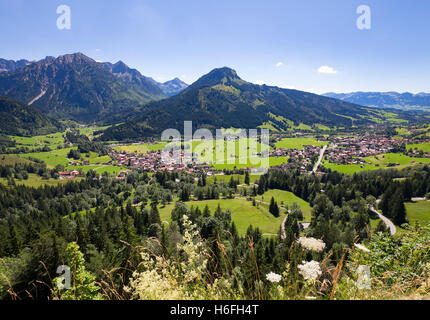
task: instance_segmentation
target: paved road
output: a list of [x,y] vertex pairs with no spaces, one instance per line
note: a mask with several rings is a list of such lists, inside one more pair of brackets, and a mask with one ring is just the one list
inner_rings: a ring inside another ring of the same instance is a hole
[[425,197],[414,197],[410,199],[414,202],[421,201],[430,201],[430,200],[429,200]]
[[285,224],[288,217],[288,215],[286,215],[286,216],[282,222],[281,227],[281,239],[284,240],[285,240],[286,236],[285,229]]
[[384,216],[373,207],[371,206],[369,209],[374,213],[378,215],[378,216],[384,223],[388,228],[391,235],[394,235],[396,232],[396,228],[393,222],[386,217]]
[[316,173],[321,162],[323,158],[325,152],[328,146],[326,144],[320,151],[320,155],[318,160],[314,167],[312,172],[315,173]]

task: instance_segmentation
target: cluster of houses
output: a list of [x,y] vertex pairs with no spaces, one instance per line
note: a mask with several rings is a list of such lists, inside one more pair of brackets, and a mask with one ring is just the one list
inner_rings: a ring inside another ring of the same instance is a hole
[[72,170],[72,171],[59,172],[59,178],[60,180],[69,179],[73,179],[80,175],[80,172],[76,170]]
[[[324,139],[330,144],[326,150],[324,156],[330,163],[343,164],[347,165],[351,164],[366,165],[365,157],[374,156],[392,152],[399,149],[403,145],[423,143],[430,142],[430,137],[424,137],[419,140],[415,139],[395,139],[390,137],[379,135],[368,134],[364,136],[335,136]],[[295,149],[278,149],[270,153],[270,157],[278,157],[285,156],[289,157],[288,163],[276,166],[283,169],[299,169],[303,172],[309,171],[311,160],[320,154],[321,147],[308,145],[301,150]],[[416,157],[425,157],[430,158],[430,153],[417,150],[407,150],[409,156]]]
[[[392,151],[400,148],[400,146],[410,144],[427,142],[408,139],[396,139],[389,137],[377,135],[369,135],[371,134],[360,137],[333,137],[330,139],[331,145],[326,151],[325,157],[330,163],[345,164],[358,164],[363,165],[367,163],[363,158],[392,152]],[[426,157],[430,157],[430,153],[427,154],[423,153],[422,156]],[[419,154],[416,150],[411,153]]]
[[[149,172],[166,171],[180,171],[184,170],[188,173],[200,172],[202,170],[209,171],[213,171],[213,167],[205,163],[199,164],[195,163],[196,160],[191,153],[184,152],[183,150],[178,151],[178,155],[179,159],[177,159],[167,152],[163,151],[151,151],[145,154],[133,153],[128,153],[124,151],[111,150],[110,156],[115,164],[115,165],[138,169],[142,169]],[[188,167],[182,159],[184,159],[184,157],[191,160],[192,165]]]
[[270,157],[289,157],[288,163],[284,163],[274,167],[279,168],[286,170],[291,169],[299,169],[302,173],[310,171],[309,166],[312,162],[312,158],[319,156],[321,150],[321,146],[305,145],[303,149],[294,149],[288,148],[278,149],[274,151],[270,152]]
[[[391,152],[403,145],[430,142],[430,137],[421,139],[420,141],[409,139],[396,139],[380,135],[367,134],[367,135],[358,137],[350,136],[334,136],[321,139],[327,141],[329,145],[325,152],[325,159],[331,163],[342,164],[357,164],[362,165],[366,164],[364,158]],[[185,171],[188,173],[194,173],[204,171],[209,175],[214,175],[220,173],[209,163],[199,163],[198,157],[194,154],[186,150],[176,150],[177,159],[172,154],[162,150],[158,151],[150,151],[145,154],[134,152],[119,151],[111,148],[109,155],[113,159],[102,165],[114,165],[120,167],[143,169],[148,172],[167,171]],[[269,157],[288,157],[289,161],[276,167],[286,169],[299,169],[303,172],[309,172],[313,159],[319,156],[322,146],[305,145],[303,149],[277,149],[269,153]],[[60,172],[60,179],[72,179],[79,175],[78,171],[74,170],[69,172]],[[418,157],[426,157],[430,158],[430,153],[416,150],[409,150],[409,155]],[[117,177],[117,179],[125,179],[130,170],[123,170]],[[89,160],[85,160],[80,164],[69,161],[69,165],[90,165]],[[184,162],[183,159],[188,159],[188,162]]]

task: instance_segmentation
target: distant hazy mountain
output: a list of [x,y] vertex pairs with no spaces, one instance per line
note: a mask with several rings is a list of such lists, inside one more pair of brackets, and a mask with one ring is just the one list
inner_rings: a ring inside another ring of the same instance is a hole
[[139,75],[127,70],[121,63],[112,66],[112,72],[108,71],[105,67],[92,59],[80,53],[61,56],[57,58],[50,57],[31,64],[12,73],[0,73],[0,95],[37,107],[44,113],[55,118],[64,118],[87,122],[103,120],[113,115],[119,116],[139,105],[165,97],[161,91],[143,78],[139,86]]
[[32,62],[24,59],[16,61],[12,60],[8,60],[2,59],[0,57],[0,73],[5,72],[14,72],[27,66],[31,64]]
[[360,104],[366,106],[381,108],[392,108],[406,110],[430,110],[430,93],[420,93],[416,94],[408,93],[386,92],[354,92],[352,93],[326,93],[325,96],[334,98],[353,103]]
[[156,81],[152,78],[142,75],[138,70],[129,68],[124,62],[120,61],[114,64],[107,62],[101,63],[106,69],[125,82],[129,85],[133,86],[137,86],[147,91],[160,98],[163,98],[175,95],[187,88],[189,86],[178,78],[168,81],[164,83],[160,83]]
[[354,124],[369,123],[366,119],[371,117],[370,111],[361,106],[335,99],[329,98],[306,92],[252,84],[239,78],[235,71],[227,67],[214,70],[202,77],[179,94],[167,99],[147,104],[134,118],[122,125],[108,129],[103,136],[103,140],[124,140],[159,134],[165,129],[169,128],[182,129],[184,120],[192,120],[195,128],[205,127],[211,129],[234,127],[239,128],[255,128],[269,121],[280,129],[290,127],[292,122],[310,124],[316,123],[337,126],[350,126],[354,117]]
[[37,109],[3,97],[0,97],[0,134],[21,135],[27,136],[34,135],[41,135],[55,132],[62,129],[62,125],[55,120],[49,118]]
[[187,84],[178,78],[173,78],[175,79],[162,83],[157,82],[153,79],[151,79],[157,86],[161,88],[166,95],[170,97],[178,94],[184,90],[188,87],[188,84]]
[[144,90],[149,93],[158,98],[165,98],[166,96],[163,91],[158,85],[154,84],[151,78],[146,77],[141,74],[138,70],[129,68],[124,62],[120,61],[114,64],[108,62],[104,63],[101,63],[105,68],[107,70],[123,81],[137,90]]

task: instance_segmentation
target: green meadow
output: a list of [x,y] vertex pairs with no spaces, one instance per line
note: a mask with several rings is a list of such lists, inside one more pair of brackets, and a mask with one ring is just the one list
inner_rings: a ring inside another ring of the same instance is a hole
[[112,165],[103,165],[104,162],[108,162],[112,159],[108,156],[99,156],[97,153],[91,152],[87,158],[87,154],[81,154],[82,158],[89,161],[90,165],[84,165],[79,161],[75,161],[79,164],[75,166],[69,166],[69,160],[67,156],[71,149],[78,149],[75,147],[73,148],[67,148],[55,150],[49,152],[33,153],[20,154],[19,157],[22,159],[28,159],[33,158],[38,159],[45,162],[48,168],[51,169],[55,168],[58,164],[64,166],[65,170],[76,170],[81,171],[85,173],[91,170],[94,170],[101,175],[104,171],[110,174],[118,174],[120,171],[125,170],[125,167],[120,167]]
[[315,127],[319,129],[320,130],[326,131],[330,131],[331,129],[331,128],[325,125],[321,124],[315,124]]
[[412,225],[414,222],[418,222],[423,224],[425,223],[429,223],[430,221],[430,201],[416,201],[418,202],[413,202],[405,203],[405,205],[407,213],[407,218]]
[[0,155],[0,165],[8,166],[12,166],[18,163],[29,163],[30,161],[26,159],[24,159],[14,155]]
[[[16,142],[16,148],[9,148],[9,150],[13,150],[17,148],[25,147],[31,150],[47,146],[51,149],[55,149],[59,146],[64,146],[64,137],[67,130],[66,131],[49,134],[45,135],[29,137],[13,136],[9,136],[12,140]],[[100,131],[109,127],[105,127],[92,126],[88,127],[82,127],[78,128],[81,134],[87,135],[91,140],[95,131]]]
[[[256,167],[260,167],[260,158],[256,157],[254,157],[246,159],[246,163],[244,163],[243,159],[238,159],[236,160],[232,163],[227,162],[223,163],[217,163],[211,164],[215,169],[220,170],[226,169],[229,170],[247,168]],[[269,165],[270,167],[285,164],[288,162],[288,157],[269,157]]]
[[327,144],[327,142],[318,141],[314,138],[304,137],[302,138],[285,138],[275,143],[276,148],[281,149],[299,149],[299,150],[303,149],[305,145],[322,146],[323,146]]
[[[260,228],[263,234],[270,235],[276,235],[285,216],[283,213],[277,218],[270,214],[266,207],[261,205],[256,206],[252,206],[252,202],[242,199],[224,199],[220,200],[190,201],[185,204],[189,207],[193,206],[198,207],[202,212],[207,204],[212,214],[214,213],[219,204],[224,211],[228,209],[232,212],[232,219],[235,223],[239,233],[242,235],[246,234],[247,227],[251,226]],[[174,208],[174,204],[169,204],[164,207],[160,207],[159,211],[162,220],[169,222],[171,221],[171,212]]]
[[58,165],[62,165],[66,167],[68,166],[68,160],[67,156],[71,149],[77,149],[76,147],[74,148],[70,148],[58,149],[48,152],[30,153],[22,154],[18,155],[22,158],[33,158],[38,159],[45,162],[48,168],[54,168]]
[[45,135],[41,136],[26,137],[14,136],[9,136],[12,140],[16,142],[16,148],[9,148],[9,150],[13,150],[19,148],[25,147],[31,150],[44,147],[45,145],[52,149],[56,148],[64,145],[64,139],[63,137],[65,133],[63,132],[57,132],[59,133]]
[[[217,183],[223,182],[228,183],[233,176],[234,181],[239,181],[239,184],[244,184],[245,175],[233,174],[235,175],[216,175],[210,176],[206,178],[207,183],[211,184],[215,182],[215,178]],[[250,175],[250,184],[254,184],[253,183],[260,178],[260,175]]]
[[[348,165],[336,165],[338,164],[324,162],[323,166],[342,173],[349,174],[353,174],[359,172],[370,170],[393,168],[401,169],[406,167],[411,166],[418,164],[426,164],[430,163],[430,158],[415,158],[395,153],[391,153],[385,154],[363,158],[367,163],[363,165],[354,164]],[[388,164],[395,164],[395,166],[388,167]]]
[[409,130],[407,128],[399,127],[401,128],[397,128],[395,129],[398,134],[401,135],[407,135],[409,134]]
[[258,196],[256,199],[263,202],[269,203],[272,197],[276,200],[279,206],[287,206],[285,205],[291,206],[295,201],[299,205],[303,213],[304,221],[310,222],[311,218],[311,213],[312,209],[309,203],[302,199],[296,196],[292,193],[287,191],[279,190],[273,189],[275,190],[270,190],[266,192],[261,196]]
[[421,144],[410,144],[406,146],[406,147],[407,150],[411,149],[413,150],[417,149],[418,150],[422,150],[424,152],[430,152],[430,143],[423,143]]
[[128,153],[136,153],[145,154],[151,151],[157,151],[161,150],[165,147],[167,143],[163,142],[162,142],[152,144],[146,143],[138,144],[124,145],[116,146],[112,149],[114,149],[118,151],[124,151]]
[[[29,187],[39,188],[39,187],[47,185],[50,186],[55,186],[59,184],[64,184],[68,182],[70,180],[64,179],[65,180],[53,179],[44,179],[41,177],[35,174],[29,174],[29,176],[27,180],[18,180],[16,179],[14,180],[16,185],[23,185]],[[8,185],[8,180],[4,178],[0,178],[0,183],[4,185]],[[77,178],[74,181],[82,179],[83,178]]]

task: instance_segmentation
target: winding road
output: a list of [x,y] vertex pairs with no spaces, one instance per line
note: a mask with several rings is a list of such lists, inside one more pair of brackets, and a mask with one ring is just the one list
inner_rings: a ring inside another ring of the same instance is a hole
[[328,146],[329,145],[325,145],[320,151],[320,155],[318,160],[313,169],[312,173],[316,173],[321,162],[323,158],[325,152]]
[[384,223],[388,228],[390,233],[390,235],[394,235],[396,232],[397,231],[395,226],[393,222],[379,212],[372,206],[370,206],[369,209],[374,213],[378,215],[378,216]]

